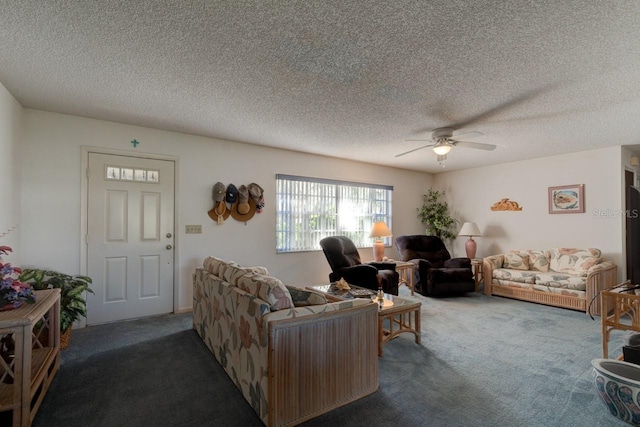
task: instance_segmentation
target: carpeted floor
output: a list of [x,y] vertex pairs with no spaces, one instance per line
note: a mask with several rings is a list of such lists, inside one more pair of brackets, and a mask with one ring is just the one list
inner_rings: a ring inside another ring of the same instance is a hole
[[[590,361],[601,356],[600,318],[593,321],[584,313],[474,293],[457,298],[430,299],[417,294],[412,298],[403,286],[400,294],[422,302],[422,345],[415,344],[412,335],[405,334],[388,343],[380,360],[380,389],[372,395],[307,422],[306,426],[596,426],[626,425],[609,414],[594,391]],[[69,348],[63,351],[61,367],[34,421],[35,427],[114,426],[246,426],[261,425],[260,421],[193,330],[190,314],[164,316],[74,330]],[[611,358],[620,353],[622,334],[613,333],[610,348]]]

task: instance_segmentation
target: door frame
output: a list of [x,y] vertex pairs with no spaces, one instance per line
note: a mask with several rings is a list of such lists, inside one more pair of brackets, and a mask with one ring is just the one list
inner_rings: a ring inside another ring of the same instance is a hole
[[[87,172],[90,153],[111,155],[115,155],[147,159],[173,161],[174,165],[174,239],[173,264],[173,313],[180,313],[180,303],[179,299],[180,293],[179,270],[180,272],[179,254],[180,248],[178,208],[179,200],[179,157],[134,151],[113,149],[100,147],[86,146],[81,146],[81,193],[80,197],[81,203],[81,210],[80,257],[80,274],[86,275],[88,270],[88,253],[86,236],[88,231],[88,181]],[[86,327],[86,317],[77,323],[81,327]]]

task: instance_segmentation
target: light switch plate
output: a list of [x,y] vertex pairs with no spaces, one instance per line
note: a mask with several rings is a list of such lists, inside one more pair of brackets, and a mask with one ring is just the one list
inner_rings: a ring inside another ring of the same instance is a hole
[[185,233],[188,234],[201,234],[202,232],[202,226],[200,225],[186,225],[185,228]]

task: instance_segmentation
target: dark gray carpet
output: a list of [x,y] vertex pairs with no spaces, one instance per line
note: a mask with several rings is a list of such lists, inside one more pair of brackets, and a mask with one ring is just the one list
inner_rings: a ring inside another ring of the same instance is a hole
[[[626,425],[609,414],[593,389],[590,360],[601,356],[600,323],[579,312],[474,293],[464,297],[433,299],[415,295],[422,303],[422,345],[415,344],[412,335],[405,334],[388,343],[380,360],[380,389],[372,395],[307,422],[307,426],[601,426]],[[260,421],[193,330],[190,314],[165,316],[74,330],[69,348],[63,351],[61,367],[34,421],[36,427],[110,426],[244,426],[261,425]],[[610,347],[611,358],[620,353],[622,333],[614,333]],[[403,286],[400,295],[407,296],[409,291]]]

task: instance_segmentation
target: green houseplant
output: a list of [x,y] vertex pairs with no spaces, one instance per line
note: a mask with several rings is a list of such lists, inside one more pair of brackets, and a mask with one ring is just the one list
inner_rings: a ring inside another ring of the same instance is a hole
[[423,205],[417,209],[419,218],[425,227],[426,234],[430,235],[434,235],[442,239],[451,239],[456,237],[456,234],[450,230],[458,221],[450,216],[448,209],[448,204],[441,199],[445,197],[445,191],[441,191],[429,189],[427,194],[423,195]]
[[84,297],[84,291],[94,293],[90,286],[92,282],[91,278],[86,276],[73,276],[50,270],[36,269],[23,269],[19,277],[21,282],[29,284],[35,290],[40,290],[54,288],[59,288],[61,292],[60,311],[60,319],[61,347],[66,347],[73,322],[86,316],[86,301]]

